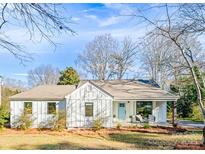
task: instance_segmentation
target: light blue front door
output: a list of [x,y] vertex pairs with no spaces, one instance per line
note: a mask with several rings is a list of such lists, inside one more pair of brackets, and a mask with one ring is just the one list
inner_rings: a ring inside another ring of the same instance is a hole
[[125,120],[126,114],[125,103],[119,103],[118,110],[118,118],[121,120]]

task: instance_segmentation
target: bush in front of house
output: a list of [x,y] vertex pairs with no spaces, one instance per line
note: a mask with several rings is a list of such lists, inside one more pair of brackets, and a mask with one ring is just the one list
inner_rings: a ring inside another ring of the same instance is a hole
[[46,121],[43,121],[38,124],[38,129],[39,131],[47,129],[53,129],[55,122],[55,118],[57,117],[53,116],[51,117],[46,119]]
[[61,131],[65,129],[66,127],[66,113],[65,111],[61,111],[61,110],[56,114],[55,114],[49,118],[45,121],[40,123],[38,126],[38,130],[50,129],[54,131]]
[[151,126],[147,123],[145,123],[143,127],[145,129],[151,128]]
[[199,106],[197,105],[193,105],[192,109],[193,109],[191,117],[191,120],[196,121],[203,121],[203,116]]
[[119,129],[122,127],[121,123],[117,123],[117,124],[116,128]]
[[32,114],[27,114],[27,112],[23,111],[25,112],[21,112],[23,113],[14,121],[13,126],[15,128],[23,130],[29,129],[32,125],[33,120],[32,119]]
[[61,131],[65,129],[66,127],[66,112],[64,111],[59,111],[57,116],[54,121],[54,124],[52,129],[57,131]]
[[94,131],[95,131],[99,130],[103,128],[103,119],[102,118],[99,118],[95,119],[93,123],[93,127]]
[[9,113],[6,109],[6,107],[5,109],[2,105],[0,108],[0,128],[1,130],[4,126],[9,120],[8,121],[9,117]]

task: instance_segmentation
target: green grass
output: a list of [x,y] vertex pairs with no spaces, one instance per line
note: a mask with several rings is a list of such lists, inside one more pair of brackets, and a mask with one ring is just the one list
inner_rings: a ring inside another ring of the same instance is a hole
[[124,142],[129,144],[133,144],[134,145],[136,149],[173,149],[176,143],[189,142],[200,142],[201,140],[201,133],[195,134],[189,134],[171,135],[159,134],[141,133],[127,133],[125,134],[115,134],[111,135],[111,138],[116,141]]
[[202,122],[203,124],[203,121],[201,120],[195,120],[197,119],[186,117],[188,118],[178,118],[178,120],[187,120],[195,122]]
[[89,134],[65,133],[67,134],[54,134],[36,133],[32,134],[32,133],[19,132],[15,133],[16,132],[10,133],[2,133],[0,136],[0,149],[40,149],[44,150],[59,149],[173,149],[175,144],[179,142],[201,142],[202,133],[188,134],[171,135],[167,134],[140,133],[138,132],[123,132],[108,134],[93,133]]

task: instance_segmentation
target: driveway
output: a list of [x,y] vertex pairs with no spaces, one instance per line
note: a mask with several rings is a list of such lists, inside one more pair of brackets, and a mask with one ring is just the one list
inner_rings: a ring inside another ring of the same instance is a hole
[[188,127],[199,128],[203,128],[204,126],[203,122],[197,122],[186,120],[179,120],[178,123],[179,126]]

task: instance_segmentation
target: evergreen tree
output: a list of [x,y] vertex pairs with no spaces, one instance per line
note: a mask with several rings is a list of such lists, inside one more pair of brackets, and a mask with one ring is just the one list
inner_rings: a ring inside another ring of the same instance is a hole
[[80,82],[80,78],[76,70],[71,67],[67,67],[65,70],[60,72],[60,76],[59,80],[58,85],[71,85],[78,84]]

